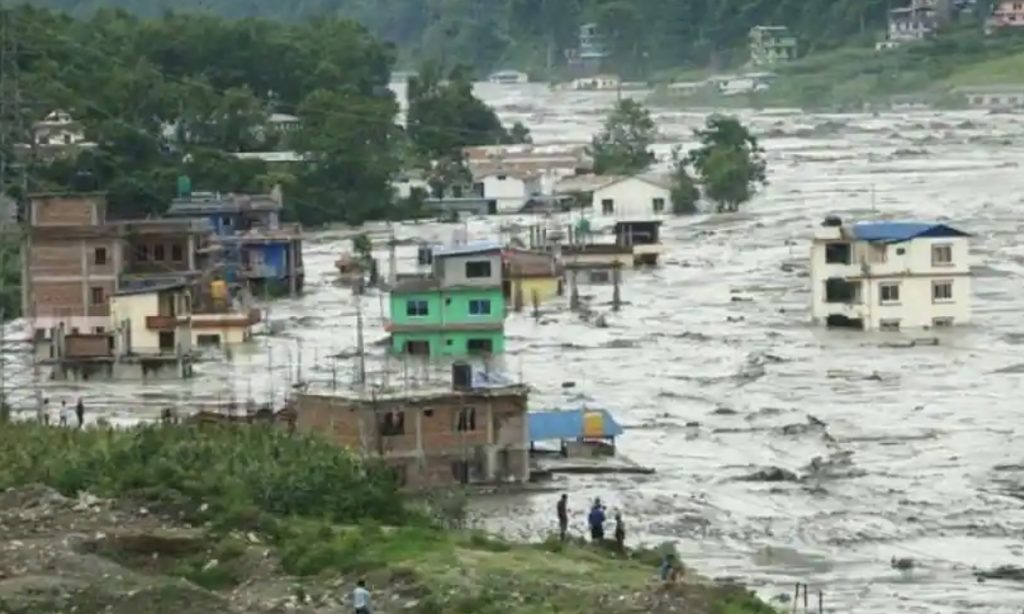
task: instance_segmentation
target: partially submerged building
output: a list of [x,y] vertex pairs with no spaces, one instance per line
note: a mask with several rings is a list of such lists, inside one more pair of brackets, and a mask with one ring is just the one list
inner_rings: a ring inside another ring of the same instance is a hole
[[562,296],[564,289],[561,266],[553,254],[549,252],[516,248],[506,248],[503,252],[503,293],[507,303],[517,310],[529,305],[539,305],[558,297]]
[[468,364],[453,364],[451,385],[395,390],[374,388],[336,393],[303,393],[296,396],[293,405],[297,431],[318,434],[368,457],[380,458],[393,469],[402,485],[415,490],[461,484],[527,482],[530,475],[527,423],[528,387],[481,377]]
[[385,327],[391,335],[391,346],[394,353],[428,356],[464,356],[470,354],[495,354],[505,352],[504,326],[506,307],[503,291],[502,245],[494,242],[478,242],[433,251],[432,273],[426,277],[401,280],[391,291],[389,320]]
[[302,258],[302,230],[300,225],[283,223],[280,218],[283,208],[283,199],[279,188],[265,195],[225,194],[210,192],[192,192],[187,177],[179,180],[179,197],[173,201],[167,212],[169,218],[206,219],[214,231],[213,243],[217,249],[221,267],[228,282],[248,286],[256,293],[268,293],[272,291],[285,291],[293,295],[301,291],[304,283],[304,270]]
[[995,111],[1008,111],[1024,108],[1024,86],[1008,84],[1006,85],[968,86],[955,89],[954,92],[963,98],[968,107],[979,109],[985,109]]
[[812,315],[816,322],[835,327],[849,327],[865,330],[896,330],[912,328],[943,328],[969,322],[971,314],[971,276],[969,258],[969,234],[944,224],[920,222],[867,222],[846,225],[838,218],[830,217],[815,231],[811,252]]
[[792,61],[797,58],[797,41],[786,26],[755,26],[750,30],[749,39],[750,61],[753,66],[765,66]]

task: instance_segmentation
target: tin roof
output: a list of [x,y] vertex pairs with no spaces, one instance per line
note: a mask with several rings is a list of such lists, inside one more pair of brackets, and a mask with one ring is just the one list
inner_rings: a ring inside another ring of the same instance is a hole
[[971,235],[944,224],[929,222],[862,222],[853,225],[853,234],[856,240],[886,242],[902,242],[917,238],[930,237],[934,238],[949,237],[965,237]]
[[484,240],[482,241],[475,241],[460,245],[448,246],[436,249],[433,254],[435,258],[464,255],[469,255],[503,250],[503,246],[500,242],[491,240]]
[[624,431],[607,410],[591,410],[582,408],[577,410],[531,412],[527,414],[528,418],[529,441],[562,440],[572,440],[582,438],[584,434],[584,414],[593,411],[603,413],[603,437],[613,437],[621,435]]

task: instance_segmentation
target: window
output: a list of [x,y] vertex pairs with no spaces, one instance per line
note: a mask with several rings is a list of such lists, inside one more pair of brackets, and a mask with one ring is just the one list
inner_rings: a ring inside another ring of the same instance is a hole
[[171,248],[171,257],[172,261],[179,262],[183,261],[183,250],[181,245],[174,244]]
[[411,300],[407,302],[407,316],[414,317],[424,317],[429,315],[428,302],[424,300]]
[[79,328],[77,327],[72,327],[71,330],[71,334],[74,335],[78,335],[79,333]]
[[163,261],[165,258],[165,247],[162,245],[156,245],[153,250],[153,257],[154,261]]
[[98,327],[94,327],[94,333],[97,334],[104,334],[105,330],[105,328],[101,326],[96,326]]
[[614,213],[614,203],[613,199],[604,199],[601,201],[602,209],[602,213],[606,215]]
[[98,247],[94,249],[94,265],[105,265],[107,262],[107,253],[106,248]]
[[229,227],[232,225],[232,221],[231,217],[227,216],[223,216],[221,219],[221,225],[224,227]]
[[144,245],[139,245],[136,249],[136,256],[137,260],[143,262],[148,260],[149,254],[148,246]]
[[419,340],[421,341],[406,341],[404,350],[407,355],[420,356],[429,356],[430,352],[430,346],[428,341]]
[[92,305],[102,305],[105,299],[104,288],[100,287],[91,287],[91,301]]
[[853,282],[838,278],[831,278],[825,281],[825,291],[824,302],[829,303],[845,303],[849,304],[859,302],[861,285],[859,281]]
[[882,319],[879,324],[879,328],[883,331],[899,331],[900,327],[900,319]]
[[665,198],[654,198],[652,201],[653,213],[662,213],[665,208]]
[[952,327],[954,320],[952,317],[936,317],[938,318],[933,318],[932,323],[933,327],[938,328]]
[[476,417],[475,408],[469,407],[465,407],[460,409],[456,415],[456,421],[455,430],[459,432],[476,431]]
[[469,339],[467,342],[467,351],[470,353],[493,353],[493,344],[491,339]]
[[504,181],[508,178],[507,177],[506,175],[498,175],[496,179],[500,181]]
[[381,436],[396,436],[405,434],[404,423],[404,412],[400,411],[390,411],[383,414],[380,419],[379,427]]
[[825,247],[825,262],[828,264],[850,264],[851,260],[851,247],[849,243],[828,243]]
[[932,281],[932,299],[934,303],[952,302],[953,298],[952,285],[954,283],[950,280],[945,280],[941,281]]
[[454,198],[461,198],[463,195],[463,190],[462,186],[455,185],[451,189],[453,199]]
[[942,245],[932,245],[932,266],[950,266],[953,264],[952,251],[952,246],[947,244]]
[[609,272],[605,270],[593,270],[589,272],[589,282],[594,284],[598,284],[609,283],[611,279],[611,276]]
[[899,247],[897,248],[896,249],[896,255],[900,256],[905,255],[906,251],[904,247]]
[[204,347],[216,347],[220,345],[220,334],[202,334],[197,336],[197,345]]
[[469,300],[469,311],[470,315],[491,315],[491,300]]
[[879,303],[883,305],[892,304],[898,304],[900,301],[900,287],[898,283],[883,283],[879,285]]
[[465,274],[467,278],[489,278],[492,274],[491,263],[488,259],[483,261],[470,261],[465,263]]

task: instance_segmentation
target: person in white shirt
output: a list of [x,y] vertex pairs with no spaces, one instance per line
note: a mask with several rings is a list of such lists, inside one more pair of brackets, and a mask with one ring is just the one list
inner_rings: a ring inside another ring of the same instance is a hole
[[62,400],[62,405],[60,410],[59,419],[59,426],[66,427],[70,424],[71,420],[71,410],[67,407],[66,400]]
[[371,614],[370,605],[370,592],[366,589],[365,580],[360,579],[357,583],[357,585],[353,592],[353,603],[355,610],[355,614]]

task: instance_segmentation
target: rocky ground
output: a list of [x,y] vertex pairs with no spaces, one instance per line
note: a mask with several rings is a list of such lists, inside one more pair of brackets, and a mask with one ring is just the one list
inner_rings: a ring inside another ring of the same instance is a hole
[[[283,573],[276,553],[259,535],[249,532],[213,537],[205,528],[193,527],[141,505],[80,494],[77,499],[65,497],[47,486],[31,486],[0,492],[0,613],[76,613],[148,614],[301,612],[318,613],[351,612],[347,601],[353,578],[327,575],[298,579]],[[589,592],[602,612],[688,613],[701,614],[720,611],[723,595],[734,594],[743,602],[743,591],[693,582],[665,588],[642,565],[628,564],[614,582],[602,580],[617,573],[615,560],[603,560],[592,553],[556,554],[531,548],[507,549],[483,545],[476,550],[468,542],[457,549],[448,573],[465,577],[459,567],[470,566],[475,569],[509,569],[509,584],[500,588],[515,593],[516,611],[545,611],[567,597],[566,586],[543,567],[551,564],[561,577],[577,576],[587,583],[571,590]],[[367,578],[374,589],[377,613],[467,611],[455,583],[443,588],[413,562],[404,561],[389,568],[367,571]],[[760,612],[742,605],[727,612]],[[425,564],[437,571],[436,560]]]

